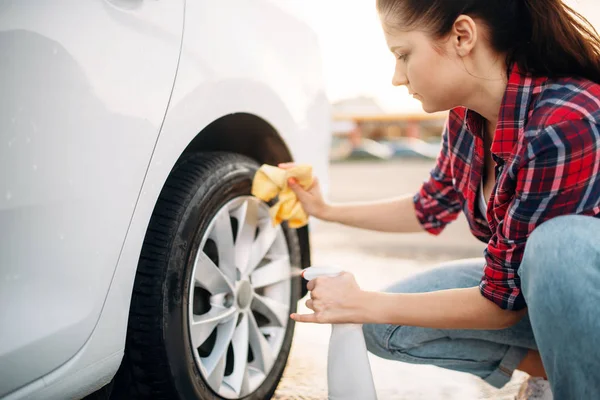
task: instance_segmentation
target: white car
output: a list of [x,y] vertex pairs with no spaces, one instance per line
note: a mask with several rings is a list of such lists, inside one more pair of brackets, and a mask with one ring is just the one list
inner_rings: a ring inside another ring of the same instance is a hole
[[0,311],[0,399],[12,399],[139,398],[162,399],[264,399],[272,396],[286,364],[294,329],[290,316],[305,289],[298,278],[289,278],[293,267],[308,267],[310,260],[308,228],[292,230],[285,224],[273,228],[268,215],[269,205],[250,196],[251,181],[258,166],[293,160],[311,164],[327,188],[330,114],[322,79],[319,48],[315,34],[278,0],[63,0],[59,1],[3,0],[0,4]]

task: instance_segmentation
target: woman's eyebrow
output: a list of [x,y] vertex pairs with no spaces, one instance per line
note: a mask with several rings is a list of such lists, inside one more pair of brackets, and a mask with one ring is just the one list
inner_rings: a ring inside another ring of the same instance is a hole
[[394,46],[390,48],[391,53],[392,52],[395,52],[396,50],[400,50],[404,49],[404,46],[396,45],[398,46]]

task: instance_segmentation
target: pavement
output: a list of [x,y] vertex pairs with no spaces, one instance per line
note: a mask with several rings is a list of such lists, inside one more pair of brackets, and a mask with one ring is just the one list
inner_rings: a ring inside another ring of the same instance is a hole
[[[311,240],[313,264],[318,265],[336,264],[355,274],[360,287],[367,290],[378,290],[406,277],[435,266],[441,262],[464,258],[481,257],[485,246],[471,236],[465,220],[462,216],[437,237],[425,233],[413,234],[392,234],[367,231],[319,221],[311,232]],[[407,364],[383,359],[369,354],[372,369],[379,400],[405,399],[418,400],[455,400],[485,399],[512,400],[527,374],[517,371],[510,382],[500,390],[491,387],[477,377],[432,366]],[[335,202],[362,201],[386,198],[415,192],[433,165],[431,161],[415,160],[397,160],[389,162],[369,162],[339,163],[331,165],[329,199]],[[296,330],[288,363],[280,384],[273,398],[280,400],[314,400],[327,398],[326,368],[328,343],[331,330],[330,325],[308,324],[296,324]],[[305,297],[299,304],[299,312],[312,312],[304,306]]]

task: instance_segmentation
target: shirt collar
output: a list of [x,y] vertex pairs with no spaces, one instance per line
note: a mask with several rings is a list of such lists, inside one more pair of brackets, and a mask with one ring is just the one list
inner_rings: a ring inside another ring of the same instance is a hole
[[[517,65],[513,64],[508,71],[508,81],[499,112],[498,122],[491,148],[491,152],[505,161],[510,157],[520,135],[523,131],[530,114],[530,106],[533,95],[539,93],[542,84],[546,82],[547,78],[535,78],[527,74],[521,73]],[[484,124],[484,120],[481,115],[471,110],[467,110],[466,119],[467,127],[471,133],[481,137]]]

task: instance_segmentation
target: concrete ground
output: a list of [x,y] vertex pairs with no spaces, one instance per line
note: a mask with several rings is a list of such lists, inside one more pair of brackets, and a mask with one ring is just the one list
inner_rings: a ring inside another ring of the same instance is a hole
[[[354,273],[360,286],[368,290],[377,290],[405,277],[432,267],[441,262],[462,258],[481,257],[485,246],[470,235],[465,220],[462,216],[437,237],[425,233],[415,234],[392,234],[371,232],[329,223],[320,223],[311,231],[313,265],[336,264]],[[397,399],[428,400],[513,399],[518,388],[527,375],[517,371],[509,384],[499,391],[475,377],[431,366],[413,365],[381,359],[369,354],[379,400]],[[432,167],[432,161],[401,160],[390,162],[363,162],[332,164],[330,172],[330,199],[335,202],[361,201],[385,198],[415,192]],[[326,365],[330,325],[297,324],[291,354],[282,380],[275,394],[274,399],[327,399]],[[299,304],[299,312],[311,312],[304,305],[304,298]]]

